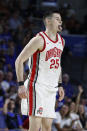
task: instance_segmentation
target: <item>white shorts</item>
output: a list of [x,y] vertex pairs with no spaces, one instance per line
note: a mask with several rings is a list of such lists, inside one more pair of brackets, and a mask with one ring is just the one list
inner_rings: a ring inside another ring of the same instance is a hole
[[[35,116],[49,118],[56,118],[55,111],[55,104],[56,98],[56,94],[55,90],[54,92],[48,90],[45,86],[38,84],[36,84],[35,87],[35,89],[29,89],[29,97],[28,101],[27,99],[22,99],[21,104],[21,108],[22,114],[27,115],[29,114],[29,116]],[[28,80],[26,80],[25,84],[24,84],[27,89],[28,81]]]

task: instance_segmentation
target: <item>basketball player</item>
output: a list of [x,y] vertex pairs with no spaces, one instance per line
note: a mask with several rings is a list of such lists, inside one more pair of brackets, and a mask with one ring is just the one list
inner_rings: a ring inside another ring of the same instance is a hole
[[[63,52],[64,45],[64,41],[63,38],[56,32],[61,32],[62,28],[62,22],[60,13],[56,12],[49,12],[45,14],[43,19],[45,24],[46,30],[43,32],[38,33],[35,37],[31,39],[27,45],[25,47],[16,60],[15,64],[16,68],[17,79],[19,84],[18,95],[19,93],[20,98],[25,99],[23,98],[28,98],[29,108],[29,122],[30,120],[29,127],[30,125],[29,131],[39,131],[39,129],[41,126],[42,124],[42,131],[51,131],[51,126],[53,118],[55,118],[55,108],[56,92],[59,91],[60,99],[59,97],[60,102],[64,97],[64,93],[63,86],[62,88],[60,83],[58,88],[58,82],[62,82],[60,81],[61,71],[61,64],[60,66],[62,52]],[[31,60],[30,68],[30,72],[28,78],[29,79],[28,86],[28,90],[25,88],[23,78],[23,64],[29,57]]]

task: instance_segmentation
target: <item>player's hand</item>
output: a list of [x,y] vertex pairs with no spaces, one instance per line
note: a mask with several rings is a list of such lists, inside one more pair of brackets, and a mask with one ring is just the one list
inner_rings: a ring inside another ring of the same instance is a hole
[[79,92],[81,95],[83,93],[83,89],[81,85],[78,86]]
[[64,95],[65,95],[63,87],[59,87],[59,101],[62,101],[64,99]]
[[25,99],[28,98],[28,92],[26,88],[24,86],[23,84],[23,86],[19,86],[18,93],[18,94],[21,99]]

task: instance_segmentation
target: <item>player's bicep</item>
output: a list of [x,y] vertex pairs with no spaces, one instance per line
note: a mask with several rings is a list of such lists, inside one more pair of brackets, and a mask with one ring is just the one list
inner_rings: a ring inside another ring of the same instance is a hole
[[22,58],[23,61],[26,61],[32,54],[38,50],[38,44],[34,42],[36,41],[33,39],[24,47],[24,48],[21,53],[20,52],[19,58]]
[[19,59],[24,62],[32,55],[38,50],[40,49],[42,45],[41,46],[40,40],[41,42],[40,38],[36,37],[34,37],[34,38],[30,40],[30,41],[24,48],[20,54],[17,59]]

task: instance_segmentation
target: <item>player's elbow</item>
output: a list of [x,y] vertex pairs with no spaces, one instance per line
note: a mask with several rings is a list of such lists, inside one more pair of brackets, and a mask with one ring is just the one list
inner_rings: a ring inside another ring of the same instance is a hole
[[15,69],[17,67],[18,63],[18,57],[15,62]]
[[21,62],[22,64],[22,61],[20,57],[18,57],[15,62],[15,69]]

